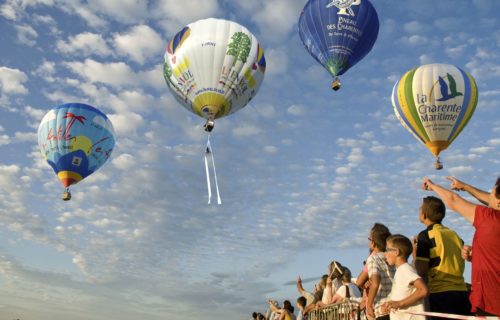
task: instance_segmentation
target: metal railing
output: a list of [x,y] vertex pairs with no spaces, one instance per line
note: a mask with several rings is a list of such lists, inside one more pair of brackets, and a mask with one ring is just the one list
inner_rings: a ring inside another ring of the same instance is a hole
[[339,303],[323,308],[319,310],[313,310],[308,313],[308,320],[360,320],[360,307],[359,303],[352,301],[345,301],[340,303]]

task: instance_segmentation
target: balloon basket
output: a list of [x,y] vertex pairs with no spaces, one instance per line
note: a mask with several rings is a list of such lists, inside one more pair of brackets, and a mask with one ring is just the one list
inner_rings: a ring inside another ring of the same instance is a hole
[[71,198],[71,192],[69,190],[65,190],[62,195],[62,200],[67,201],[69,201]]
[[439,170],[443,169],[443,165],[442,164],[439,160],[439,158],[438,158],[435,163],[434,166],[435,169],[438,170]]
[[341,83],[339,78],[335,78],[333,81],[331,86],[334,91],[338,91],[341,87]]
[[213,130],[214,126],[214,120],[207,120],[207,121],[204,126],[206,132],[211,132]]

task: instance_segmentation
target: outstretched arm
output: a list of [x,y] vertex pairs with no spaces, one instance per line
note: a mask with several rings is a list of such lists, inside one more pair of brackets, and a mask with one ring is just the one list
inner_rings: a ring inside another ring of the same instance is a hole
[[489,193],[482,190],[478,189],[473,186],[463,182],[459,180],[454,177],[445,177],[452,182],[450,186],[452,190],[466,191],[467,192],[474,197],[479,201],[485,205],[487,206],[488,205]]
[[454,192],[447,189],[439,185],[435,184],[428,178],[424,177],[423,180],[422,189],[427,190],[433,191],[440,197],[447,207],[457,212],[472,223],[474,222],[475,210],[477,205],[474,204],[464,199]]

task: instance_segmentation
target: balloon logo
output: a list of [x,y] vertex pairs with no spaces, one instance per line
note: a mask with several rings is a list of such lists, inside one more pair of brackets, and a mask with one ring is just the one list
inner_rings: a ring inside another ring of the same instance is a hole
[[392,101],[396,115],[403,126],[428,148],[437,159],[435,169],[441,169],[442,165],[439,160],[439,154],[453,142],[470,120],[476,108],[478,100],[478,90],[474,79],[470,74],[455,66],[447,64],[430,64],[415,68],[405,73],[395,85],[392,94]]
[[185,27],[174,36],[168,44],[164,59],[164,77],[169,88],[179,102],[188,110],[207,120],[206,131],[212,131],[214,120],[233,113],[243,108],[256,94],[263,80],[266,64],[263,50],[254,35],[244,27],[232,21],[210,18],[192,23]]
[[371,50],[378,36],[379,25],[378,16],[372,4],[367,0],[308,0],[300,16],[298,25],[300,37],[307,51],[335,78],[332,84],[332,89],[339,90],[341,85],[338,77],[344,73],[367,55]]
[[79,103],[69,103],[57,107],[49,111],[42,120],[38,129],[38,139],[39,147],[43,157],[53,169],[62,184],[66,189],[63,195],[63,200],[68,200],[72,197],[69,191],[70,186],[79,182],[100,168],[110,157],[115,144],[114,130],[112,124],[105,114],[91,106]]

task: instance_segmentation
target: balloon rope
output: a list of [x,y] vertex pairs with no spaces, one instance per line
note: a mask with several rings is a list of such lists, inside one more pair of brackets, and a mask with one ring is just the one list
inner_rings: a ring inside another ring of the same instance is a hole
[[211,151],[210,141],[208,139],[208,146],[210,146],[210,151],[213,168],[215,184],[217,195],[217,201],[220,206],[221,202],[222,204],[219,192],[217,176],[216,171],[214,158],[213,153],[212,149]]
[[206,176],[207,180],[208,198],[208,204],[212,203],[211,202],[211,189],[210,178],[208,162],[208,155],[211,151],[210,152],[209,134],[208,137],[206,149],[204,158],[205,162]]

